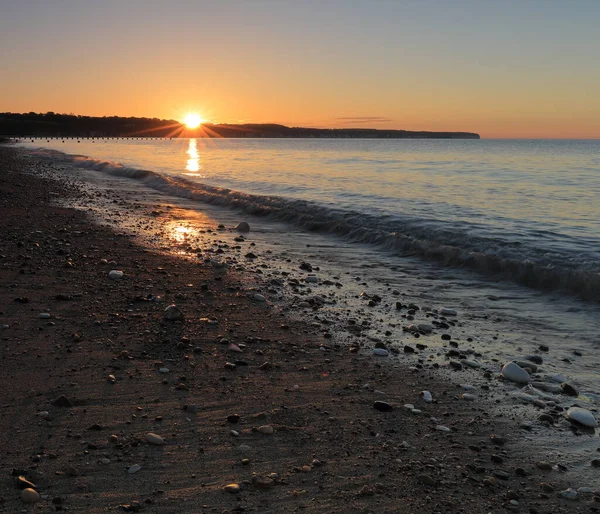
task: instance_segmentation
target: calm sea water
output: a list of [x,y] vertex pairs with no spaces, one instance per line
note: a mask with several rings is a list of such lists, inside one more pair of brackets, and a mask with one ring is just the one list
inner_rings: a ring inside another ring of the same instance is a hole
[[359,140],[188,139],[182,140],[151,140],[73,141],[45,143],[44,147],[87,157],[71,159],[79,166],[142,180],[144,184],[171,194],[234,207],[316,231],[336,234],[356,242],[365,242],[400,255],[415,255],[451,266],[473,268],[488,275],[542,289],[561,289],[590,300],[600,300],[600,141],[426,140]]

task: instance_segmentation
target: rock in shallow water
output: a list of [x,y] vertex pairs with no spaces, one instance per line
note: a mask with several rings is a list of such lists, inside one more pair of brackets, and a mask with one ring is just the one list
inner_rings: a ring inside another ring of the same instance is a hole
[[501,373],[504,378],[513,382],[527,384],[530,380],[530,374],[514,362],[508,362],[502,369]]
[[593,415],[589,410],[578,407],[571,407],[566,414],[567,418],[589,428],[594,428],[598,426],[597,421]]

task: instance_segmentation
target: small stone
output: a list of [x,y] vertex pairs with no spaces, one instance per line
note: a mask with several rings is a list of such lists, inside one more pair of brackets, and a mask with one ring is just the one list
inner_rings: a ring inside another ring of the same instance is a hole
[[106,458],[102,458],[100,462],[104,465],[107,465],[111,463],[110,459],[109,459],[105,457]]
[[274,480],[268,477],[264,477],[256,476],[256,475],[252,477],[252,484],[256,487],[262,489],[267,489],[273,487],[275,484]]
[[427,333],[431,333],[432,332],[434,327],[432,325],[425,323],[421,323],[417,325],[417,329],[421,332]]
[[41,319],[48,319],[52,316],[48,313],[40,313],[38,317]]
[[117,280],[122,278],[124,275],[123,271],[117,270],[112,270],[108,273],[108,277],[113,280]]
[[147,442],[153,445],[164,445],[165,443],[164,439],[161,436],[154,433],[147,433],[145,437]]
[[530,374],[514,362],[508,362],[502,369],[501,373],[504,378],[511,381],[518,383],[522,383],[527,384],[530,380]]
[[575,396],[575,397],[579,395],[579,393],[577,389],[568,383],[565,382],[560,385],[561,391],[565,394],[571,396]]
[[240,415],[236,414],[232,414],[232,415],[227,416],[227,422],[234,424],[238,423],[240,419]]
[[393,407],[388,403],[383,401],[375,401],[374,404],[374,408],[379,411],[386,412],[392,411]]
[[235,483],[232,483],[225,486],[223,487],[224,491],[232,494],[236,494],[240,492],[240,488],[239,484]]
[[454,360],[450,360],[449,363],[450,367],[451,367],[456,370],[462,370],[463,368],[463,366],[461,362]]
[[141,471],[141,466],[137,464],[134,464],[128,468],[128,473],[131,474],[137,473],[140,469]]
[[60,407],[72,407],[72,403],[69,399],[69,398],[64,395],[60,395],[60,396],[53,400],[51,401],[52,405]]
[[72,477],[75,477],[79,475],[79,471],[74,466],[70,465],[71,466],[67,466],[64,470],[65,475]]
[[389,354],[388,350],[381,348],[374,348],[373,350],[373,354],[377,356],[388,356]]
[[451,432],[451,430],[449,427],[442,425],[438,425],[435,427],[437,431],[446,432]]
[[258,302],[266,302],[266,299],[264,295],[257,293],[255,295],[254,293],[253,299]]
[[550,462],[543,461],[539,461],[537,462],[536,463],[536,467],[542,470],[549,471],[551,471],[553,468],[552,464],[548,463]]
[[554,487],[550,484],[546,483],[540,483],[540,486],[543,491],[547,493],[551,493],[555,491]]
[[564,490],[559,493],[561,497],[568,499],[575,500],[578,496],[578,495],[577,491],[571,488],[567,488],[569,489]]
[[457,311],[453,309],[444,307],[440,309],[439,313],[444,316],[455,316],[457,315]]
[[257,431],[264,434],[268,434],[269,435],[274,433],[274,429],[272,426],[268,425],[264,425],[257,428]]
[[572,407],[567,411],[566,415],[569,420],[574,421],[586,427],[593,428],[597,427],[598,425],[597,421],[593,415],[589,410],[577,407]]
[[430,403],[433,401],[432,394],[428,391],[425,390],[421,392],[421,396],[426,403]]
[[433,486],[434,486],[438,483],[433,478],[428,475],[424,474],[420,474],[415,478],[421,482],[426,485]]
[[164,319],[170,321],[179,321],[184,319],[184,316],[181,310],[175,305],[170,305],[165,309],[164,314]]
[[240,232],[248,232],[250,231],[250,227],[248,223],[246,222],[240,222],[234,229]]
[[23,502],[29,504],[37,503],[39,501],[40,497],[39,493],[33,489],[31,488],[24,488],[21,493],[21,497]]

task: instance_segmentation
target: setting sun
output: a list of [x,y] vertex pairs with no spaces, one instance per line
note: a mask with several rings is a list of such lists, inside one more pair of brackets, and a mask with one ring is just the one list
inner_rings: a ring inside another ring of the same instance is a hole
[[204,120],[196,113],[188,113],[183,120],[185,125],[190,129],[194,129],[200,126],[205,120]]

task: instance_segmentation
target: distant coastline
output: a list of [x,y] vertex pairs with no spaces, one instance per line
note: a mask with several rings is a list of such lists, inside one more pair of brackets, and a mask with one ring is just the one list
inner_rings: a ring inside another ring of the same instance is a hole
[[153,118],[120,117],[116,116],[97,117],[48,113],[0,113],[0,137],[78,137],[85,138],[130,137],[176,138],[182,137],[217,138],[278,138],[387,139],[480,139],[479,134],[468,132],[455,132],[417,131],[359,128],[350,128],[340,129],[292,127],[276,124],[220,124],[206,123],[195,129],[190,129],[178,121]]

